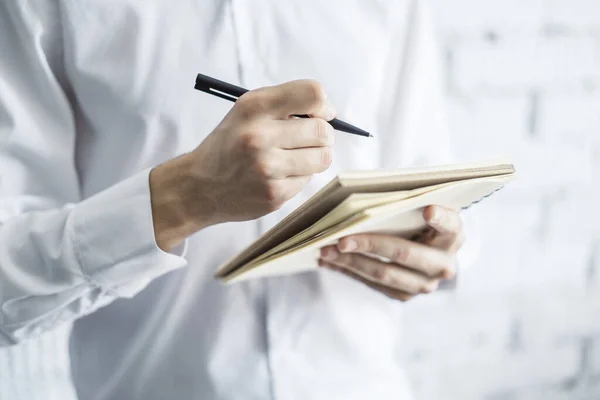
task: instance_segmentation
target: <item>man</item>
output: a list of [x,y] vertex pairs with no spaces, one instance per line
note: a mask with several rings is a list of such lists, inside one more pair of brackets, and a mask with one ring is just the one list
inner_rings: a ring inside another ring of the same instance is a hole
[[[4,1],[0,7],[0,172],[0,345],[10,346],[66,323],[74,322],[70,346],[73,381],[80,399],[365,399],[410,398],[400,362],[402,301],[436,290],[441,280],[453,277],[456,253],[464,238],[457,213],[433,205],[424,211],[431,230],[419,241],[410,242],[393,236],[364,234],[341,239],[338,245],[322,249],[319,272],[252,281],[225,287],[212,278],[215,268],[279,221],[343,169],[393,168],[448,161],[446,127],[443,122],[436,52],[420,1],[388,1],[191,1],[175,2],[123,0],[87,1]],[[254,89],[233,105],[193,90],[193,80],[199,72]],[[326,121],[336,116],[375,133],[375,140],[333,131]],[[370,255],[389,257],[394,263],[383,263]],[[293,119],[291,114],[310,114],[311,119]]]

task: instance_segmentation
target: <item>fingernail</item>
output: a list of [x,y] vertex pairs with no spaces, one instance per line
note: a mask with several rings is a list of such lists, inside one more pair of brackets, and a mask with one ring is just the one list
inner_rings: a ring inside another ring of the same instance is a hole
[[339,257],[339,253],[336,249],[331,247],[331,248],[322,249],[321,254],[322,258],[325,260],[331,261],[335,260]]
[[349,239],[342,242],[339,247],[342,247],[339,249],[343,252],[350,252],[356,250],[358,247],[357,243],[355,240]]

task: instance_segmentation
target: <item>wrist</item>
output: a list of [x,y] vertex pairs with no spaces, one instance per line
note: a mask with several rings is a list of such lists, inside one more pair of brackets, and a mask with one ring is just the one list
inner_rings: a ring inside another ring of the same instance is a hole
[[190,171],[190,162],[187,153],[157,166],[151,170],[149,178],[153,223],[156,242],[163,251],[169,251],[183,242],[187,237],[211,224],[207,214],[202,213],[202,206],[193,203],[193,193],[198,192]]

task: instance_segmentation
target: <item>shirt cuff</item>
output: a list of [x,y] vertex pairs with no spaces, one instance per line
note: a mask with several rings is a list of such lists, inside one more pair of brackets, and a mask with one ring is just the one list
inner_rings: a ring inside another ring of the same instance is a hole
[[81,202],[72,211],[70,217],[71,237],[78,262],[84,275],[93,285],[101,287],[120,297],[131,297],[143,289],[154,279],[166,273],[188,265],[185,256],[187,250],[188,240],[171,251],[165,252],[156,244],[152,213],[149,181],[150,167]]

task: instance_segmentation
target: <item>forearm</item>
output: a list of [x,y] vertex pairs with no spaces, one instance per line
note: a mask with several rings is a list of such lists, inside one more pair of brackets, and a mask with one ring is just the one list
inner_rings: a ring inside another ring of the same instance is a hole
[[169,251],[178,246],[189,236],[209,226],[219,222],[213,198],[209,184],[203,181],[194,170],[194,163],[192,153],[187,153],[159,165],[151,170],[149,180],[154,233],[157,245],[164,251]]
[[187,156],[183,155],[155,167],[150,173],[149,180],[154,233],[157,245],[164,251],[169,251],[179,245],[189,236],[206,226],[207,222],[203,221],[201,217],[192,217],[189,205],[188,193],[192,192],[193,183],[190,177]]

